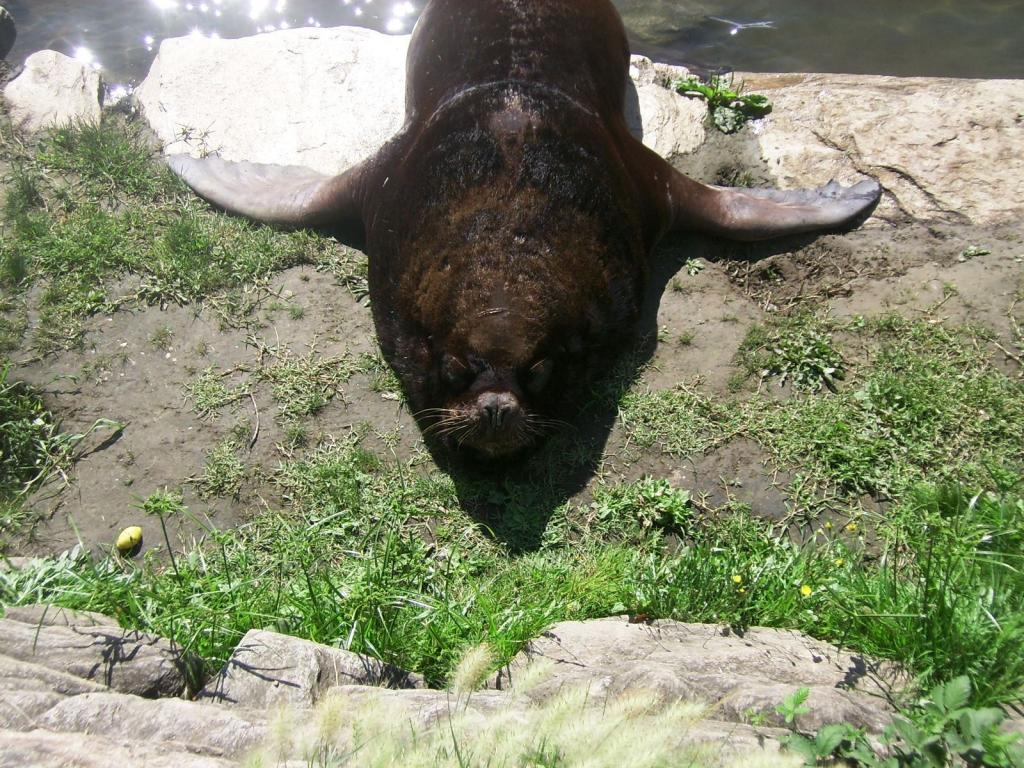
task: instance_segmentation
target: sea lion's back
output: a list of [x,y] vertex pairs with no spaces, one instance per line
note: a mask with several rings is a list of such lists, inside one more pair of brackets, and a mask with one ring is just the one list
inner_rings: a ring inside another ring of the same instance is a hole
[[538,83],[561,92],[605,117],[621,114],[629,55],[628,43],[619,14],[609,0],[430,0],[413,33],[407,67],[407,120],[429,117],[445,101],[474,86],[503,81],[520,81]]

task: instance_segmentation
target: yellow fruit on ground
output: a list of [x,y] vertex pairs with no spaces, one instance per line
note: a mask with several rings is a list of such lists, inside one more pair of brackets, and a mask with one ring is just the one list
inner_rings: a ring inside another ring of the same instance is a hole
[[142,540],[142,529],[138,526],[131,526],[124,529],[119,535],[116,542],[116,548],[123,554],[129,553],[136,549]]

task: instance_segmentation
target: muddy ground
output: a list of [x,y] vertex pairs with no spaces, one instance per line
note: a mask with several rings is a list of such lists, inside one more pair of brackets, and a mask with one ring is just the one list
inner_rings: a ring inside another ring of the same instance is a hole
[[[89,547],[107,548],[126,525],[145,523],[137,505],[159,488],[181,489],[192,513],[223,530],[279,502],[269,472],[291,454],[270,383],[258,383],[228,406],[208,416],[197,413],[188,388],[210,366],[236,383],[275,356],[315,354],[327,358],[376,353],[369,307],[325,274],[302,266],[279,274],[273,284],[278,298],[266,302],[258,330],[226,328],[214,311],[172,305],[93,318],[84,349],[37,360],[17,360],[13,376],[39,388],[65,431],[86,432],[99,418],[120,421],[124,429],[97,428],[78,448],[79,458],[65,479],[58,476],[33,500],[41,519],[7,554],[54,554],[80,541]],[[1024,279],[1024,225],[982,229],[938,223],[872,221],[854,232],[743,246],[709,238],[677,238],[659,248],[641,337],[658,340],[636,386],[662,389],[686,381],[713,398],[729,395],[737,350],[749,329],[775,312],[801,304],[842,317],[886,312],[988,326],[1009,355],[993,344],[990,357],[1008,372],[1020,373],[1008,311]],[[710,505],[731,497],[750,504],[756,514],[779,520],[789,511],[779,485],[784,481],[757,443],[741,437],[715,447],[710,453],[678,460],[632,445],[617,421],[609,431],[600,429],[594,462],[584,476],[566,486],[565,497],[585,495],[596,482],[655,475],[707,496]],[[308,443],[360,433],[369,449],[415,462],[423,472],[433,466],[412,419],[386,381],[371,373],[356,373],[319,413],[307,420]],[[239,445],[247,473],[237,497],[204,498],[199,483],[209,451],[232,437]],[[199,525],[185,522],[177,533],[184,541],[202,532]],[[966,259],[961,255],[969,246],[983,246],[990,253]],[[760,385],[748,380],[746,392]]]

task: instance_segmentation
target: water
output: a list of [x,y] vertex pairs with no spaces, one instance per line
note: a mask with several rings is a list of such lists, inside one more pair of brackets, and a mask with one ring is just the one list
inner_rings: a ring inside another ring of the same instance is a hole
[[[662,61],[693,66],[701,70],[810,71],[965,77],[1024,77],[1024,4],[1018,0],[763,0],[617,0],[635,51]],[[162,38],[191,34],[237,37],[287,27],[354,24],[394,33],[410,32],[423,0],[107,0],[5,0],[16,20],[20,36],[9,60],[16,62],[35,50],[51,47],[100,67],[109,83],[136,83],[143,78]]]

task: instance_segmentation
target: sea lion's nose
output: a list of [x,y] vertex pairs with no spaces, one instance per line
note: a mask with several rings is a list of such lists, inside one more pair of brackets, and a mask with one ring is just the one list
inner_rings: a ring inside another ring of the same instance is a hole
[[485,423],[493,430],[499,429],[509,421],[519,409],[518,399],[511,392],[488,392],[481,395],[478,402]]

